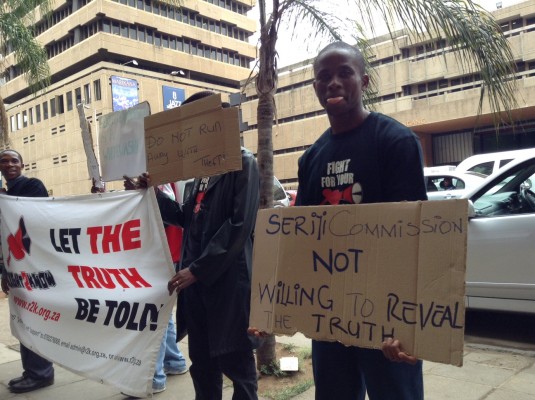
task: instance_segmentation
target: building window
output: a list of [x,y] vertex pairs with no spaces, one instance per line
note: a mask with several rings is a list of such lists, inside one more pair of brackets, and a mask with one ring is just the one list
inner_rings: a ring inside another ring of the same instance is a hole
[[23,128],[27,127],[28,125],[28,117],[27,112],[25,109],[22,113],[22,124]]
[[29,108],[28,112],[29,120],[29,124],[32,125],[33,125],[34,121],[33,120],[33,108]]
[[66,94],[67,106],[67,111],[71,111],[73,108],[73,102],[72,91],[68,91]]
[[51,117],[57,116],[56,115],[56,99],[55,97],[50,100],[50,109]]
[[526,19],[526,26],[528,27],[527,32],[531,32],[531,31],[535,30],[535,17],[531,17]]
[[100,80],[95,80],[93,83],[94,93],[95,101],[97,101],[101,100],[101,89]]
[[90,85],[89,83],[84,85],[84,96],[85,104],[90,104],[91,102],[91,98]]
[[75,99],[76,105],[81,104],[82,102],[81,88],[76,88],[75,91]]
[[64,112],[64,100],[63,95],[59,95],[56,97],[57,103],[57,113],[59,114],[63,114]]
[[11,127],[11,132],[15,132],[16,130],[16,115],[15,117],[14,115],[10,117]]
[[36,123],[39,123],[41,120],[41,110],[40,105],[36,105],[35,109],[36,113]]
[[43,116],[43,120],[47,120],[48,118],[48,104],[46,101],[42,103]]

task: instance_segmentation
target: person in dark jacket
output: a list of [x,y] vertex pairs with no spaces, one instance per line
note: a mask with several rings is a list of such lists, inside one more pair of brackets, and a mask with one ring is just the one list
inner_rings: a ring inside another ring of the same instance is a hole
[[[43,183],[38,178],[29,178],[22,175],[22,170],[24,166],[22,157],[17,151],[8,149],[0,152],[0,170],[7,184],[7,195],[25,197],[48,197],[48,193]],[[23,372],[22,376],[12,379],[8,384],[10,391],[16,393],[22,393],[31,391],[54,384],[54,373],[53,364],[49,361],[30,350],[21,343],[20,349]],[[9,294],[9,287],[7,279],[2,278],[1,286],[4,293]]]
[[[162,193],[156,193],[163,221],[168,224],[179,225],[184,228],[181,259],[178,272],[168,283],[169,292],[182,291],[183,305],[188,334],[189,356],[191,360],[190,372],[194,385],[197,400],[217,400],[222,398],[223,373],[233,382],[235,400],[257,399],[257,377],[253,350],[256,340],[247,333],[249,319],[252,264],[252,235],[259,203],[259,173],[254,155],[242,147],[242,170],[209,177],[195,178],[191,193],[182,206]],[[211,92],[199,92],[184,101],[183,105],[212,94]],[[151,181],[147,173],[138,178],[137,187],[147,187]]]

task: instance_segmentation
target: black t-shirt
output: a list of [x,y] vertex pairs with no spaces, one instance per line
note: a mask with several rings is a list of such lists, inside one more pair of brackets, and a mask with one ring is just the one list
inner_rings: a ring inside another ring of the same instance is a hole
[[334,135],[329,128],[303,155],[299,161],[299,185],[296,205],[329,205],[423,200],[427,199],[423,170],[422,153],[418,137],[409,129],[390,117],[372,112],[358,128]]
[[20,176],[10,181],[7,181],[7,188],[8,186],[7,194],[11,196],[32,197],[48,197],[48,193],[46,188],[43,183],[39,179],[35,178],[29,178],[21,174]]

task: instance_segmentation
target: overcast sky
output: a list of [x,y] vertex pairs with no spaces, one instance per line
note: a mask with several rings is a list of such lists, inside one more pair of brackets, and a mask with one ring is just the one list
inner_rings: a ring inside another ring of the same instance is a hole
[[[297,38],[291,39],[293,30],[282,24],[279,33],[279,37],[276,48],[279,54],[278,66],[281,67],[295,63],[310,58],[314,57],[318,50],[326,44],[310,43],[310,39],[307,42],[306,27],[299,26],[299,29],[303,28],[304,33],[300,33]],[[475,0],[488,10],[493,11],[497,9],[497,4],[501,3],[502,7],[506,7],[527,0]],[[249,14],[250,17],[255,18],[258,22],[258,12],[256,6]],[[251,39],[251,43],[256,43],[258,36],[256,35]],[[377,31],[376,34],[380,34],[387,33],[387,31],[383,32]],[[309,45],[304,45],[305,41]],[[327,2],[323,0],[324,5]],[[271,2],[267,0],[267,4]]]

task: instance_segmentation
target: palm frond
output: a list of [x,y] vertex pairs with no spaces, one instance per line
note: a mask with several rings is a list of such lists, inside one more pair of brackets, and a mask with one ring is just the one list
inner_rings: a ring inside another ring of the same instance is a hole
[[50,18],[51,0],[6,0],[0,9],[0,40],[5,48],[9,47],[14,53],[17,68],[24,73],[29,86],[30,91],[35,93],[40,90],[45,89],[50,83],[50,72],[48,64],[48,59],[46,51],[39,42],[35,39],[33,30],[36,18]]
[[411,33],[418,40],[422,41],[440,38],[444,38],[454,55],[457,62],[464,72],[480,73],[482,82],[478,110],[478,116],[482,112],[484,101],[488,101],[490,110],[496,118],[500,118],[500,113],[505,111],[510,119],[510,112],[516,106],[514,73],[515,69],[514,56],[506,37],[502,33],[498,24],[492,15],[472,1],[462,0],[359,0],[355,1],[361,11],[365,5],[369,17],[376,9],[390,27],[393,21],[402,21],[404,25],[411,29]]

